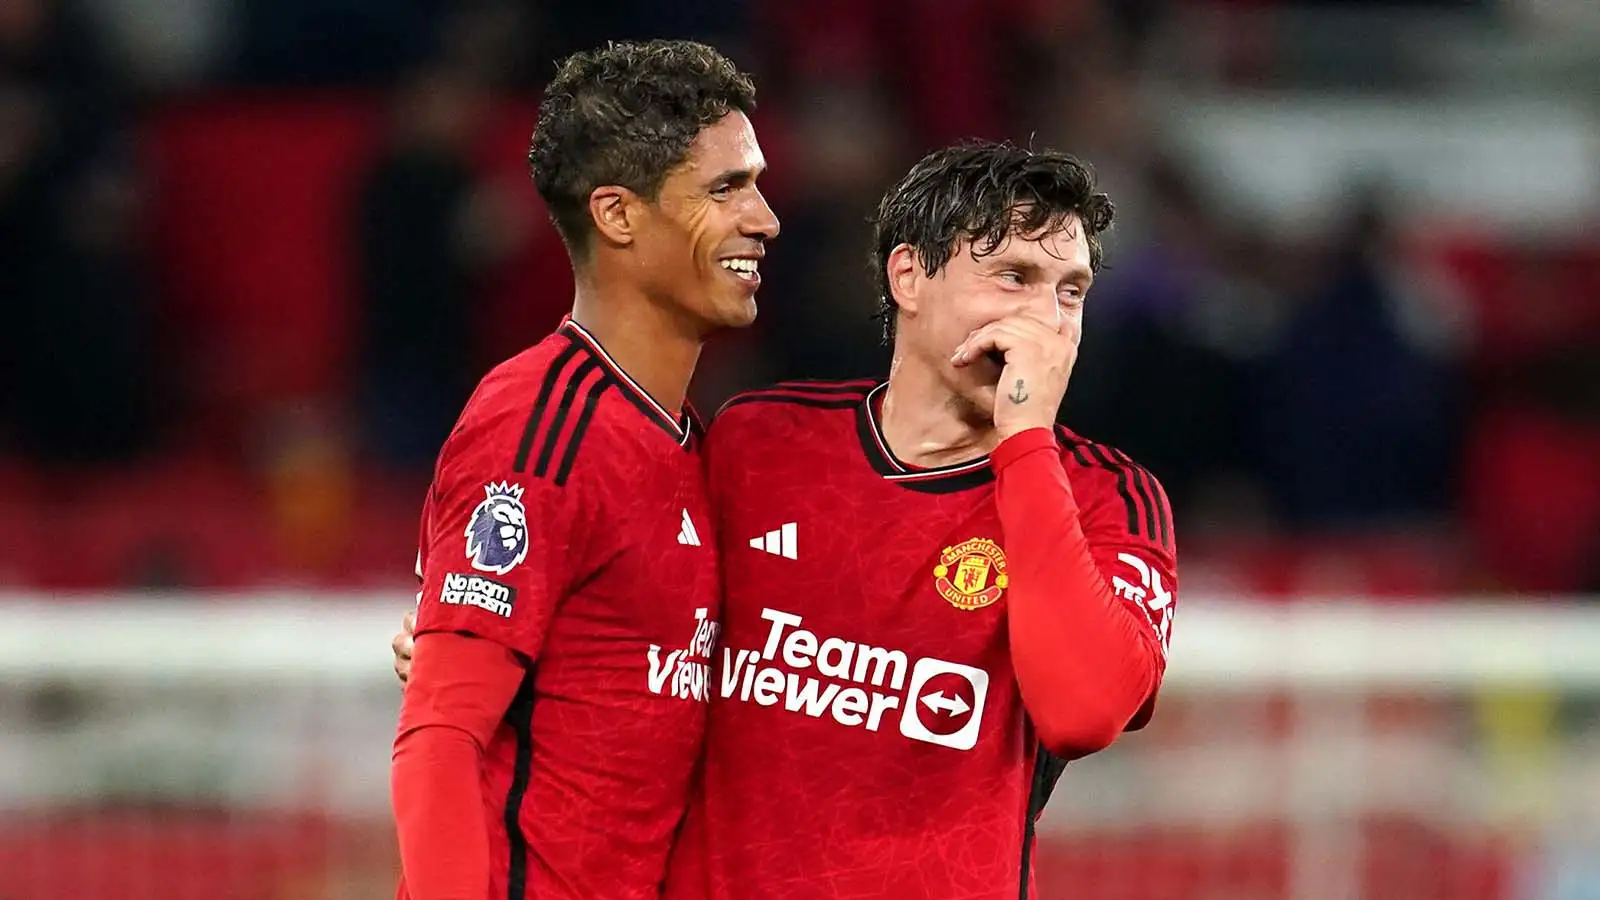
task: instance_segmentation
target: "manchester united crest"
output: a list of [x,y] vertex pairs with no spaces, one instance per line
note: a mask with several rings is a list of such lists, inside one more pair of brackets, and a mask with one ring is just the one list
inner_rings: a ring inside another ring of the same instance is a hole
[[1008,585],[1007,564],[1004,552],[997,544],[987,538],[975,538],[944,549],[934,570],[935,585],[940,595],[956,608],[970,611],[990,606],[999,600]]

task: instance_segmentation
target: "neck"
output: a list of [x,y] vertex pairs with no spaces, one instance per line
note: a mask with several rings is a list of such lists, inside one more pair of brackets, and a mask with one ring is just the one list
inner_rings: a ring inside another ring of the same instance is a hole
[[1000,442],[986,411],[976,410],[952,393],[932,370],[906,358],[897,351],[879,416],[883,436],[895,458],[912,466],[933,468],[967,462],[981,457],[992,451]]
[[619,366],[669,413],[681,412],[704,340],[703,335],[661,306],[651,302],[641,292],[607,288],[590,279],[579,277],[571,318],[594,336]]

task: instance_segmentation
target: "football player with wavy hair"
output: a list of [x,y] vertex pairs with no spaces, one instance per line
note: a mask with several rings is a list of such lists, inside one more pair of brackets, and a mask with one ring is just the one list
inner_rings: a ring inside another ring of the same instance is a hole
[[724,543],[722,638],[700,790],[692,800],[667,893],[672,900],[819,900],[841,897],[1007,900],[1031,897],[1034,824],[1069,759],[1095,753],[1148,720],[1163,676],[1177,587],[1175,544],[1166,497],[1154,477],[1123,454],[1056,425],[1075,364],[1085,308],[1114,211],[1086,165],[1068,154],[997,143],[973,143],[930,152],[887,192],[879,207],[870,259],[892,357],[887,379],[790,383],[736,397],[717,415],[707,438],[708,476]]
[[570,253],[576,289],[571,313],[556,332],[494,370],[478,386],[440,453],[421,523],[415,648],[393,753],[392,790],[403,868],[400,900],[656,898],[701,748],[720,589],[699,445],[700,427],[684,398],[704,340],[718,329],[748,325],[754,318],[760,259],[780,225],[755,184],[766,166],[748,117],[755,104],[752,81],[716,50],[687,40],[617,43],[565,59],[545,92],[528,156],[532,175]]

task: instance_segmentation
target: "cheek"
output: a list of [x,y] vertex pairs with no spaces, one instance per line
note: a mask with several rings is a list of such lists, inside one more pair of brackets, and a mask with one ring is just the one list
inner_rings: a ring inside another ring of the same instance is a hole
[[696,251],[697,260],[706,256],[708,249],[715,244],[715,225],[716,217],[710,204],[701,204],[687,210],[681,221],[688,245]]
[[661,209],[662,216],[653,236],[649,264],[661,271],[681,272],[696,267],[706,216],[703,204],[680,200],[663,202]]
[[923,314],[916,317],[914,321],[923,337],[923,342],[935,351],[952,352],[978,324],[970,314],[970,310],[955,295],[944,295],[924,301]]
[[1006,303],[1006,297],[994,297],[994,292],[975,288],[962,297],[954,298],[950,306],[952,312],[951,330],[958,332],[958,339],[964,339],[972,332],[1003,317],[1008,313],[1010,304]]
[[1063,332],[1069,335],[1075,348],[1081,342],[1083,331],[1083,310],[1080,308],[1063,311]]

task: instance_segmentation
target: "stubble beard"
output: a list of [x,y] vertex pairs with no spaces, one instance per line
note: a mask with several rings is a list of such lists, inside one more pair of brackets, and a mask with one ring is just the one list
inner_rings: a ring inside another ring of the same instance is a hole
[[947,402],[947,409],[966,426],[978,431],[993,429],[993,407],[988,407],[963,392],[954,391]]

